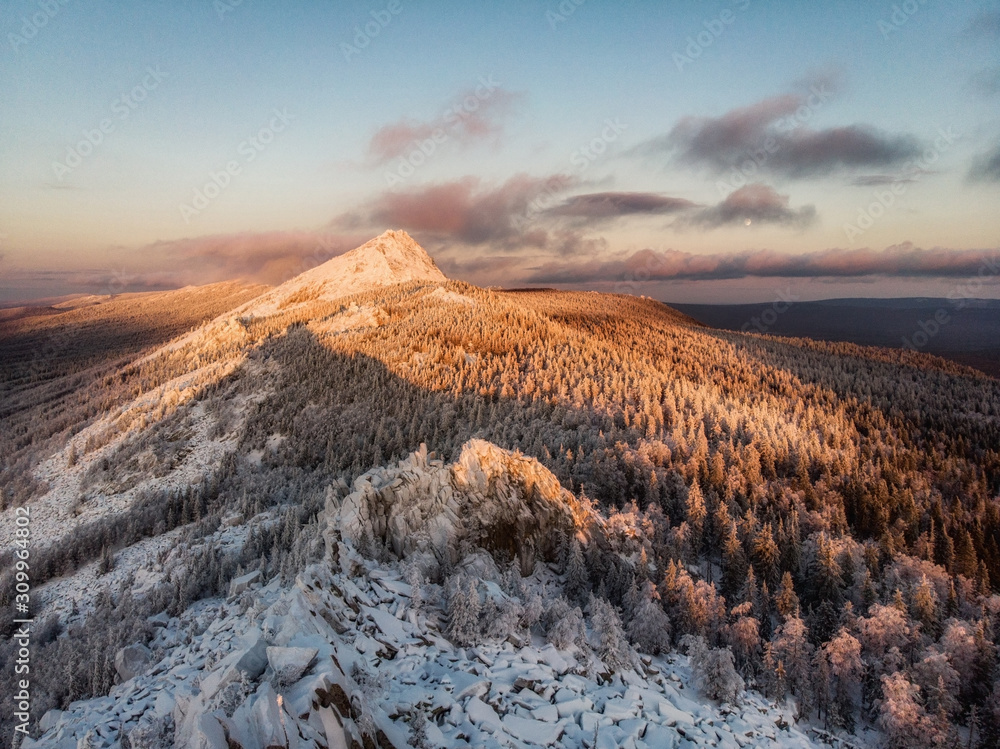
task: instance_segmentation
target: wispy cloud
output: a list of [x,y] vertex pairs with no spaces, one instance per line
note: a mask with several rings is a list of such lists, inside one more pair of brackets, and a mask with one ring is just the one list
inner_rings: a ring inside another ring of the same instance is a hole
[[625,258],[584,262],[552,262],[539,267],[527,280],[539,284],[586,284],[618,281],[622,279],[639,278],[650,281],[709,280],[761,277],[861,278],[873,276],[888,276],[926,278],[974,276],[987,263],[1000,268],[1000,248],[977,250],[920,249],[908,242],[878,251],[866,248],[857,250],[835,249],[803,254],[785,254],[769,250],[701,255],[672,250],[658,252],[650,249],[639,251]]
[[779,194],[770,186],[758,183],[753,183],[734,191],[718,204],[683,218],[680,223],[681,226],[689,225],[711,229],[734,225],[771,224],[803,229],[816,221],[816,208],[810,205],[795,209],[791,208],[789,196]]
[[632,215],[661,215],[677,213],[697,207],[696,203],[686,199],[645,192],[603,192],[577,195],[571,197],[549,211],[550,214],[593,220],[601,220]]
[[895,184],[913,183],[919,181],[919,176],[920,172],[895,175],[889,174],[882,174],[864,175],[853,178],[850,182],[851,185],[861,187],[876,187]]
[[[718,117],[684,117],[666,134],[647,141],[631,150],[636,155],[669,155],[677,164],[708,169],[717,173],[726,172],[752,159],[760,170],[795,178],[823,175],[840,170],[898,165],[919,156],[922,148],[917,138],[907,134],[891,134],[867,125],[857,124],[819,130],[809,128],[795,117],[800,110],[813,111],[818,105],[819,93],[793,93],[766,99],[745,107],[734,109]],[[822,99],[828,98],[831,93],[823,91]]]
[[1000,182],[1000,141],[989,150],[975,157],[974,161],[969,173],[969,177],[972,181],[987,182]]
[[374,164],[383,164],[419,148],[421,143],[428,141],[438,143],[448,140],[464,145],[497,139],[502,133],[504,121],[513,110],[516,103],[522,98],[521,94],[509,91],[485,80],[480,86],[461,92],[440,116],[425,120],[406,118],[383,126],[376,131],[368,144],[368,157]]

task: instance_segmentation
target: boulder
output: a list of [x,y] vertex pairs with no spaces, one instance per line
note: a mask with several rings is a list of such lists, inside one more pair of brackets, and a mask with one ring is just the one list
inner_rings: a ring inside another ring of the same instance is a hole
[[262,575],[258,569],[251,572],[231,580],[230,587],[229,596],[233,597],[247,590],[254,584],[260,581]]
[[44,714],[40,720],[38,726],[41,732],[46,732],[58,725],[63,715],[63,711],[56,709],[51,709]]
[[[286,734],[283,710],[276,694],[269,684],[265,683],[258,691],[251,712],[251,719],[254,729],[254,733],[264,747],[286,747],[290,745],[292,736]],[[292,732],[296,738],[298,732]]]
[[230,745],[227,739],[222,725],[218,719],[212,714],[201,713],[191,717],[178,733],[175,739],[175,746],[183,746],[189,749],[230,749]]
[[145,645],[135,644],[121,649],[116,653],[114,662],[117,673],[121,681],[127,681],[144,672],[151,661],[152,653]]
[[273,647],[266,647],[266,654],[268,663],[281,683],[290,684],[297,682],[311,665],[318,654],[318,649],[302,647]]
[[202,693],[208,698],[214,696],[220,689],[244,675],[250,680],[254,680],[260,677],[266,669],[268,664],[267,653],[267,642],[261,633],[258,632],[244,640],[245,644],[222,659],[210,673],[202,679],[200,685]]
[[164,611],[147,618],[147,622],[154,628],[166,628],[169,624],[170,618],[166,611]]

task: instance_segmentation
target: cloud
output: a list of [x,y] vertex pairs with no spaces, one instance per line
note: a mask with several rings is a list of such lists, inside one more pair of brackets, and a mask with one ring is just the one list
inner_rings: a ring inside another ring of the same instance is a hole
[[578,195],[570,197],[560,205],[550,210],[550,214],[594,220],[608,219],[628,215],[657,215],[670,214],[695,208],[697,204],[685,199],[660,195],[655,193],[633,192],[604,192]]
[[985,153],[978,155],[974,160],[973,165],[969,173],[969,177],[972,181],[987,182],[1000,182],[1000,143],[997,143],[992,149]]
[[794,93],[769,98],[746,107],[734,109],[716,118],[691,116],[683,118],[666,134],[642,143],[630,151],[634,155],[669,155],[679,164],[707,169],[720,174],[742,166],[794,178],[818,176],[841,170],[901,164],[920,155],[922,149],[919,141],[911,135],[894,135],[866,125],[853,125],[817,130],[809,128],[806,123],[832,95],[825,82],[812,85],[809,93]]
[[918,182],[919,178],[916,174],[897,175],[879,174],[875,175],[865,175],[859,176],[851,180],[850,184],[854,186],[863,187],[874,187],[897,184]]
[[791,255],[768,250],[700,255],[672,250],[657,252],[647,248],[623,259],[599,260],[582,263],[552,262],[539,267],[527,281],[538,284],[574,284],[659,281],[732,279],[752,277],[766,278],[817,277],[861,279],[872,276],[887,276],[920,278],[969,277],[985,272],[994,275],[1000,273],[1000,248],[977,250],[920,249],[908,242],[878,251],[870,249],[833,249],[817,252]]
[[151,253],[182,260],[198,270],[199,274],[223,278],[239,278],[272,284],[280,283],[334,256],[355,248],[371,237],[363,234],[355,234],[275,231],[263,233],[244,233],[209,236],[157,243],[147,248]]
[[368,157],[374,164],[382,164],[418,149],[421,143],[430,140],[436,146],[446,141],[451,141],[464,145],[494,139],[502,133],[504,120],[521,96],[485,79],[479,87],[461,93],[440,116],[427,120],[404,119],[382,126],[372,137],[368,146]]
[[714,228],[730,225],[774,224],[804,229],[816,220],[816,211],[814,206],[810,205],[795,209],[790,208],[788,196],[778,194],[772,187],[757,182],[743,187],[731,193],[718,205],[706,208],[681,221],[681,226],[687,225]]
[[498,185],[487,183],[475,176],[468,176],[449,182],[428,184],[401,191],[385,191],[360,208],[343,214],[333,221],[335,227],[353,230],[364,228],[380,231],[389,226],[398,227],[421,235],[425,240],[443,243],[457,242],[472,246],[489,245],[497,249],[511,250],[526,247],[555,250],[583,240],[572,233],[552,231],[536,225],[544,210],[539,204],[547,204],[566,191],[581,184],[577,178],[561,175],[544,178],[519,174]]

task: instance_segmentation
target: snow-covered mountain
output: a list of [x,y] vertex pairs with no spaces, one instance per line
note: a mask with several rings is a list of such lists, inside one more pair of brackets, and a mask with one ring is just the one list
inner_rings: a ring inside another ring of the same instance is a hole
[[414,281],[445,282],[447,279],[424,249],[404,231],[389,230],[357,248],[304,272],[251,302],[239,311],[245,315],[267,315],[296,306],[319,301],[328,301],[384,286]]
[[[601,660],[603,631],[594,616],[569,643],[552,636],[559,626],[541,605],[564,585],[560,574],[544,564],[523,578],[517,570],[503,570],[484,546],[496,539],[490,528],[516,520],[518,543],[541,543],[594,511],[579,505],[538,462],[474,439],[467,444],[456,462],[447,466],[421,450],[398,464],[364,473],[346,497],[331,495],[322,518],[326,555],[285,586],[277,578],[265,585],[257,569],[232,581],[228,599],[209,601],[172,618],[161,614],[150,619],[156,633],[149,646],[136,645],[120,650],[115,662],[122,680],[107,696],[75,703],[66,710],[47,713],[40,724],[45,734],[23,743],[21,749],[119,746],[233,749],[348,747],[633,747],[724,746],[735,747],[811,747],[816,740],[792,725],[792,711],[752,693],[743,693],[734,705],[721,706],[699,694],[687,656],[631,657],[631,664],[617,673]],[[447,560],[475,581],[473,606],[494,608],[493,629],[474,646],[461,647],[447,625],[458,613],[443,586],[428,581],[461,537],[468,541],[466,557]],[[368,556],[379,546],[395,548],[393,559]]]
[[[16,515],[29,510],[32,647],[30,735],[43,747],[146,747],[521,746],[801,746],[833,732],[835,746],[871,745],[880,726],[900,746],[987,745],[1000,731],[995,632],[1000,616],[999,386],[980,373],[917,354],[710,330],[653,299],[582,292],[483,289],[445,278],[409,235],[391,232],[268,291],[235,283],[103,301],[84,308],[0,323],[0,417],[0,635],[13,634]],[[15,642],[0,637],[0,694],[14,693]],[[14,737],[12,719],[0,714],[0,739]]]

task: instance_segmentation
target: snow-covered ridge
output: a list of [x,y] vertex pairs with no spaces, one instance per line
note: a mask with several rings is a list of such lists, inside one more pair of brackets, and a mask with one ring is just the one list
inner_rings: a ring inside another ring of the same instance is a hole
[[[549,600],[562,583],[552,566],[536,563],[528,577],[501,571],[474,532],[515,518],[527,538],[565,523],[577,528],[590,508],[569,501],[572,496],[536,461],[472,439],[452,465],[434,460],[423,449],[400,463],[364,474],[342,502],[332,490],[325,515],[328,558],[307,568],[286,588],[276,578],[264,586],[257,570],[232,581],[229,600],[200,603],[176,619],[160,613],[149,621],[159,632],[150,647],[162,656],[154,664],[148,649],[137,645],[119,652],[115,661],[123,681],[107,696],[74,703],[66,712],[52,711],[42,718],[43,737],[23,743],[26,748],[120,747],[222,749],[389,747],[676,747],[688,745],[805,747],[818,745],[791,724],[791,713],[750,692],[743,695],[738,706],[722,706],[698,696],[686,656],[636,657],[616,674],[600,659],[595,616],[575,640],[558,645],[546,641],[537,625],[523,623],[464,648],[449,639],[455,593],[422,577],[420,562],[451,564],[443,550],[468,549],[454,568],[478,587],[484,613],[518,610],[517,599]],[[399,549],[399,557],[376,553],[380,542]],[[368,547],[381,561],[364,556],[355,543]],[[486,525],[475,522],[475,511],[490,519]]]

